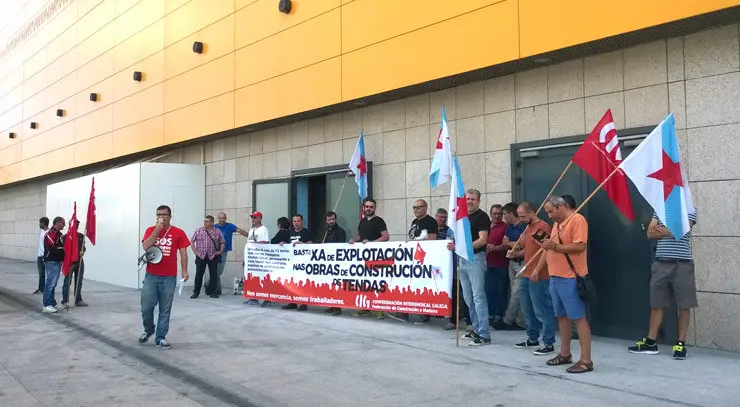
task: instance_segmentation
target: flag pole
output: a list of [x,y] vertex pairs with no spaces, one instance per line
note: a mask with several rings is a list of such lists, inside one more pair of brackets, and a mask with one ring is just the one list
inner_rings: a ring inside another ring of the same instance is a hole
[[[344,179],[340,188],[336,202],[334,206],[333,210],[336,214],[338,207],[341,200],[342,194],[349,176],[350,172],[351,171],[347,170]],[[325,243],[325,240],[328,234],[328,227],[321,242],[321,243]]]
[[[564,225],[568,223],[574,216],[577,213],[595,196],[597,192],[601,190],[606,183],[610,180],[612,176],[621,170],[621,169],[618,165],[584,200],[574,211],[572,214],[561,223],[559,228],[553,234],[550,239],[552,239],[557,235]],[[522,268],[515,278],[519,278],[523,273],[525,269],[530,266],[530,263],[542,253],[544,249],[540,248],[536,254],[530,258]]]
[[[455,320],[456,338],[456,347],[459,347],[459,342],[460,336],[459,332],[460,310],[460,272],[459,269],[457,274],[456,272],[456,305],[455,316],[456,322]],[[454,260],[454,252],[453,254],[453,262]],[[453,271],[454,269],[454,263],[453,265]]]

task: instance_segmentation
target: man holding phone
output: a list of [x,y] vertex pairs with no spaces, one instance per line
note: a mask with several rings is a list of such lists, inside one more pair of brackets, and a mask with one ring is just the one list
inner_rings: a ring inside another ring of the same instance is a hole
[[141,308],[144,331],[138,339],[139,344],[146,343],[155,332],[154,313],[154,308],[158,306],[159,312],[156,328],[155,345],[163,349],[170,349],[171,347],[165,338],[168,332],[171,307],[177,283],[177,255],[179,251],[182,278],[183,282],[189,280],[187,250],[190,245],[190,241],[183,230],[171,225],[171,208],[165,205],[160,205],[156,211],[157,221],[156,225],[147,228],[142,239],[142,246],[144,250],[156,245],[162,252],[162,260],[157,264],[148,263],[141,293]]
[[[536,275],[532,271],[538,262],[539,243],[550,237],[551,227],[538,217],[532,204],[525,201],[518,206],[517,211],[520,221],[527,226],[520,244],[524,253],[524,262],[531,264],[522,274],[520,285],[521,305],[524,315],[527,337],[523,342],[514,345],[519,348],[539,347],[532,352],[536,355],[546,355],[554,352],[555,330],[555,320],[552,302],[549,289],[549,277],[546,265]],[[541,332],[544,346],[540,347],[539,339]],[[536,256],[536,260],[531,260]]]

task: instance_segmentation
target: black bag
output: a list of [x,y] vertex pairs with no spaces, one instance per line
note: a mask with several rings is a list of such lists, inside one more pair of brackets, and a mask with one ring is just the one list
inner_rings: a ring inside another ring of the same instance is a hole
[[[599,304],[598,294],[594,283],[589,273],[583,277],[578,274],[570,257],[567,253],[563,253],[571,270],[574,274],[576,278],[576,287],[579,296],[583,302],[591,306],[595,306]],[[561,244],[563,244],[562,238],[558,234],[558,238]]]

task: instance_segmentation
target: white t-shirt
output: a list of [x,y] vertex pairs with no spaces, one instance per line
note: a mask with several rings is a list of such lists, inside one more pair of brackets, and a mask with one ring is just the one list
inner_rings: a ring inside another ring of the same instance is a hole
[[45,253],[44,240],[46,233],[46,231],[42,230],[40,231],[39,244],[38,253],[38,257],[43,257]]
[[247,241],[248,243],[261,242],[269,242],[270,240],[269,236],[269,232],[266,226],[262,225],[261,227],[255,228],[250,229],[248,234]]

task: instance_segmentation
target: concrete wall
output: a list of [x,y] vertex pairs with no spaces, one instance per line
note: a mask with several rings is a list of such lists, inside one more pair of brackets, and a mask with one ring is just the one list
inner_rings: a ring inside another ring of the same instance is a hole
[[[740,281],[732,266],[740,262],[740,213],[740,165],[736,155],[740,148],[740,27],[736,24],[664,40],[493,79],[240,136],[205,143],[206,181],[206,212],[225,211],[233,222],[247,227],[252,203],[252,180],[289,176],[290,171],[349,162],[359,131],[364,129],[367,157],[374,162],[374,195],[379,201],[379,214],[385,218],[393,238],[404,238],[410,218],[413,199],[428,198],[432,208],[447,207],[447,187],[430,192],[427,179],[434,143],[439,130],[442,105],[446,107],[454,147],[459,154],[466,186],[483,190],[483,206],[508,202],[511,197],[510,143],[584,134],[589,131],[608,107],[612,109],[617,129],[656,125],[671,111],[676,117],[680,145],[699,212],[694,241],[700,307],[696,310],[689,340],[701,346],[740,350],[740,324],[736,317],[740,304]],[[24,258],[29,258],[36,223],[19,224],[3,221],[3,240],[26,236]],[[25,207],[24,197],[44,190],[37,187],[25,186],[0,191],[3,210]],[[201,163],[201,145],[177,150],[161,161]],[[228,276],[240,275],[244,239],[235,238],[235,254],[229,257]],[[39,210],[23,218],[36,220]],[[21,258],[8,251],[3,243],[3,254]]]

